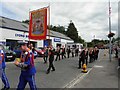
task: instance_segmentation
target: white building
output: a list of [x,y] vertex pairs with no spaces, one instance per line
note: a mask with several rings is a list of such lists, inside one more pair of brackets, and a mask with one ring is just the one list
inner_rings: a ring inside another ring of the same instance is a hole
[[[10,46],[11,50],[12,49],[17,45],[17,41],[22,40],[24,40],[29,41],[28,34],[28,29],[29,25],[21,22],[19,21],[18,21],[4,17],[0,17],[0,43],[7,45],[5,46]],[[59,46],[57,45],[61,46],[64,45],[64,46],[68,43],[73,43],[74,41],[68,37],[63,34],[50,30],[50,34],[49,36],[47,31],[47,39],[45,40],[31,40],[30,38],[30,42],[33,43],[34,46],[37,47],[41,47],[48,46],[49,42],[47,41],[51,41],[51,43],[53,46],[54,47]]]

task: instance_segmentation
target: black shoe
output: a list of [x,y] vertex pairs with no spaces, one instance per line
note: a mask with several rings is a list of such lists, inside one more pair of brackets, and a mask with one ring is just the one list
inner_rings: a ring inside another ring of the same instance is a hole
[[10,88],[9,87],[7,88],[3,87],[5,88],[0,89],[3,90],[9,90]]
[[47,71],[46,74],[49,74],[51,72]]
[[81,69],[81,67],[78,67],[78,69]]
[[50,71],[56,71],[54,70],[56,69],[52,70]]

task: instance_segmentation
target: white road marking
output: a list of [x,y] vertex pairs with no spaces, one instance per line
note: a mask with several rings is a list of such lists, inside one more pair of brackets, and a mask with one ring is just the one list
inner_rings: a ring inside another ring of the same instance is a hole
[[98,65],[94,65],[95,68],[103,68],[103,66]]
[[0,90],[1,90],[3,85],[2,84],[2,80],[0,78]]
[[74,79],[66,85],[62,88],[72,88],[73,87],[84,79],[85,76],[89,74],[89,72],[94,68],[90,68],[87,73],[82,73],[82,75],[80,74]]
[[120,68],[120,66],[118,66],[117,69],[118,71]]

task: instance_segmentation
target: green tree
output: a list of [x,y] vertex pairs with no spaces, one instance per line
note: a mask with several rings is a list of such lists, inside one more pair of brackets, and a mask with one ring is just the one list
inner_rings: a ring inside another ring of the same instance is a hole
[[116,40],[113,36],[112,41],[113,44]]
[[25,23],[29,24],[29,20],[26,20],[22,21],[22,23]]
[[58,32],[64,34],[74,40],[75,43],[80,43],[85,44],[85,40],[80,37],[82,36],[78,36],[78,32],[73,22],[71,20],[67,29],[67,31],[65,31],[65,27],[63,26],[57,25],[59,26],[54,26],[52,25],[48,26],[48,29]]
[[50,25],[50,28],[49,29],[54,31],[59,32],[63,34],[66,34],[65,27],[59,25],[57,26]]
[[71,20],[70,23],[67,29],[67,33],[66,31],[67,36],[74,40],[75,44],[77,42],[79,42],[77,29],[76,28],[73,22]]
[[93,47],[94,46],[93,42],[87,42],[87,47]]
[[98,39],[93,39],[92,42],[95,46],[97,44],[101,41]]
[[78,43],[80,43],[84,44],[85,42],[85,40],[80,37],[82,36],[78,36]]

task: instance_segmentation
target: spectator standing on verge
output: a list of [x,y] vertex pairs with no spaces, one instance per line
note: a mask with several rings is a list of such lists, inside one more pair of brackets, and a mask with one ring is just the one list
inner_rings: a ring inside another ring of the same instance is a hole
[[65,59],[66,57],[66,53],[65,48],[66,47],[62,46],[62,60],[64,56]]

